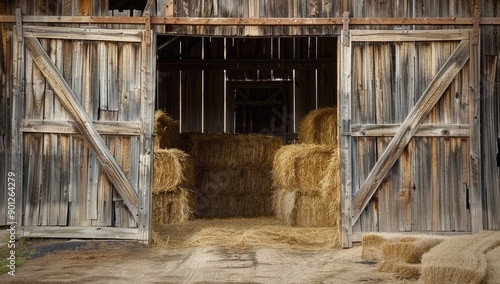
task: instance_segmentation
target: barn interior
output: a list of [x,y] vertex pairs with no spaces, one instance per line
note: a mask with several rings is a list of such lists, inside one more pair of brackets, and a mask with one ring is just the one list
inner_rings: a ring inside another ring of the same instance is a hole
[[[303,245],[314,239],[322,239],[319,232],[337,235],[337,221],[333,222],[331,215],[338,219],[339,213],[327,212],[332,209],[327,206],[323,213],[310,207],[321,208],[324,201],[317,197],[319,190],[313,194],[296,192],[300,186],[277,192],[277,187],[289,187],[286,183],[278,186],[272,173],[278,165],[272,161],[278,151],[314,153],[315,158],[293,157],[284,162],[290,165],[301,164],[320,170],[310,183],[318,184],[326,173],[336,142],[337,67],[337,37],[197,37],[157,35],[157,112],[155,128],[160,141],[155,153],[155,173],[153,179],[153,222],[157,243],[164,236],[170,237],[170,247],[176,242],[172,231],[183,231],[185,235],[176,235],[181,240],[204,237],[191,235],[194,227],[205,227],[204,234],[211,234],[210,240],[218,239],[212,235],[221,227],[232,227],[238,235],[242,229],[256,228],[282,234],[282,241],[297,235],[297,230],[310,237],[303,240]],[[171,163],[173,158],[184,162],[185,176],[192,176],[193,181],[179,181],[177,190],[165,190],[165,181],[175,179],[163,173],[175,171],[164,164]],[[294,217],[291,211],[277,216],[278,199],[293,207],[304,207],[303,211]],[[312,126],[327,135],[322,143],[311,134],[305,139]],[[288,149],[282,145],[307,143],[309,148]],[[325,246],[336,247],[338,240],[336,235],[334,241],[326,241]],[[293,228],[289,226],[314,227],[306,234],[303,228]],[[180,194],[188,186],[192,194]],[[313,147],[308,143],[319,142]],[[231,237],[222,241],[227,243]],[[193,164],[188,166],[190,158]]]
[[180,120],[180,132],[229,133],[266,133],[280,137],[284,142],[291,143],[296,139],[298,126],[305,115],[314,109],[335,106],[337,101],[337,66],[336,37],[280,37],[274,38],[252,37],[195,37],[159,35],[157,59],[158,80],[157,109],[162,109],[175,120]]

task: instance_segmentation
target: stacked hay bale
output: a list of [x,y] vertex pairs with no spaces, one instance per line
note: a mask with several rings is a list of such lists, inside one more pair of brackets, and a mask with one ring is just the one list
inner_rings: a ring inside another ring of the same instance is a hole
[[336,108],[323,108],[311,112],[302,120],[299,130],[299,144],[283,146],[275,155],[273,163],[273,186],[275,190],[273,198],[273,206],[277,218],[293,226],[338,227],[340,201],[339,194],[339,161],[337,141],[336,137],[337,113]]
[[192,158],[186,153],[174,147],[179,147],[179,124],[159,109],[155,114],[155,135],[154,142],[154,163],[152,187],[152,222],[158,224],[180,224],[186,222],[192,216],[193,206],[193,197],[192,190],[194,186],[194,168]]
[[192,192],[194,185],[194,169],[192,159],[183,151],[176,149],[157,149],[154,153],[154,168],[152,188],[153,198],[153,210],[152,217],[153,223],[160,224],[179,224],[188,220],[192,214],[193,203]]
[[299,126],[299,131],[298,135],[299,143],[311,144],[322,144],[326,145],[337,146],[337,107],[331,107],[329,108],[322,108],[314,110],[307,114],[302,120]]
[[181,138],[184,149],[192,156],[195,166],[196,178],[195,195],[196,211],[195,215],[202,218],[247,217],[268,216],[272,215],[271,199],[272,193],[272,181],[271,176],[272,158],[277,150],[282,145],[282,141],[277,137],[257,134],[219,134],[197,133],[182,133]]

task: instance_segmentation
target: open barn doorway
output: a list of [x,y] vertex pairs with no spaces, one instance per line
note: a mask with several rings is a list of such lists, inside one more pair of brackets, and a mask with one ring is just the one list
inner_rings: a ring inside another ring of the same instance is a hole
[[[336,152],[336,139],[337,67],[337,37],[197,37],[157,35],[157,111],[155,127],[159,145],[155,150],[155,165],[153,181],[153,228],[158,236],[169,236],[169,246],[176,246],[176,242],[199,238],[227,243],[235,241],[243,230],[248,237],[257,231],[259,240],[246,241],[245,245],[269,241],[269,235],[276,243],[268,246],[287,245],[287,239],[300,235],[305,237],[288,245],[292,246],[312,242],[318,248],[334,248],[338,246],[338,198],[332,199],[339,187],[319,185],[327,172],[335,172],[328,167]],[[329,131],[315,130],[329,137],[330,145],[312,144],[304,148],[284,148],[299,143],[301,123],[308,120],[309,114],[318,109],[328,111],[320,115]],[[284,183],[278,192],[273,180],[274,156],[283,149],[293,153],[284,164],[283,172],[296,171],[308,176],[299,185]],[[293,212],[277,214],[277,205],[295,208]],[[175,175],[174,165],[178,165],[183,175]],[[325,188],[328,194],[317,194]]]

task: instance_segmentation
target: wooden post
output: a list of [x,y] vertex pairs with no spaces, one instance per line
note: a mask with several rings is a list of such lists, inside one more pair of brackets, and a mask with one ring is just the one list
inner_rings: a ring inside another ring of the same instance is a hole
[[24,117],[25,97],[25,71],[24,64],[25,60],[24,45],[22,29],[22,15],[21,10],[19,7],[16,11],[16,26],[13,35],[13,77],[13,82],[14,86],[10,106],[11,120],[10,129],[10,138],[7,142],[7,158],[6,165],[10,166],[8,172],[14,173],[15,185],[16,223],[16,237],[21,238],[23,233],[20,226],[23,221],[22,207],[23,201],[23,196],[22,192],[23,186],[23,143],[24,145],[23,134],[19,130],[22,119]]
[[340,103],[338,124],[340,136],[340,159],[341,165],[340,169],[341,183],[341,193],[340,197],[341,215],[341,226],[342,247],[347,248],[352,247],[352,229],[351,206],[352,193],[351,158],[351,139],[350,134],[351,110],[351,64],[352,66],[351,44],[343,41],[347,40],[350,41],[349,35],[344,35],[349,32],[344,30],[342,32],[340,47],[341,45],[341,80],[342,84],[340,96]]
[[479,64],[478,60],[479,56],[479,44],[474,44],[473,40],[475,36],[472,32],[469,48],[470,48],[469,71],[469,84],[470,88],[469,99],[470,140],[470,172],[471,178],[470,191],[471,225],[472,232],[478,232],[483,230],[482,186],[480,177],[481,173],[480,130],[480,99],[479,68]]

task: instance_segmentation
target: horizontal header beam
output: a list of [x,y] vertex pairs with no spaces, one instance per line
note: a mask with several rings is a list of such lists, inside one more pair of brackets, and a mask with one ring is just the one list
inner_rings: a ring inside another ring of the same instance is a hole
[[[200,18],[178,17],[151,17],[151,25],[182,25],[213,26],[304,26],[343,25],[342,18]],[[110,16],[99,17],[89,16],[35,16],[27,15],[22,17],[23,23],[49,23],[72,24],[131,24],[144,25],[146,21],[145,17],[124,17],[120,16],[116,17]],[[474,18],[469,18],[349,18],[349,25],[474,25]],[[500,25],[500,18],[479,18],[479,25]],[[0,23],[15,23],[16,19],[15,15],[10,15],[6,16],[0,16]]]

